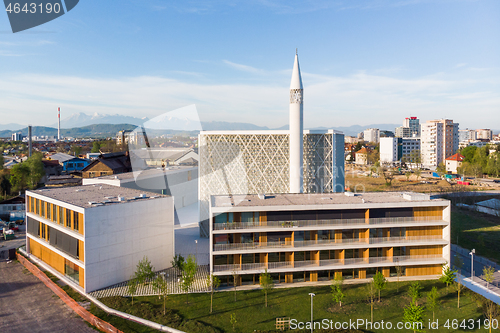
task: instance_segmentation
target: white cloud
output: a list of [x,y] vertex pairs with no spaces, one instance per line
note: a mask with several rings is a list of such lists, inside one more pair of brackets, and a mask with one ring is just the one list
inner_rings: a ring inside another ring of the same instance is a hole
[[[46,125],[55,123],[57,106],[61,107],[66,117],[75,112],[114,114],[152,118],[166,112],[192,104],[196,105],[202,121],[248,122],[269,127],[278,127],[288,123],[288,76],[283,75],[283,84],[271,84],[276,78],[271,78],[260,85],[244,84],[203,84],[163,77],[146,76],[115,78],[90,78],[33,74],[29,75],[13,75],[0,77],[0,123],[14,122],[27,124]],[[500,123],[500,81],[498,76],[480,77],[491,72],[474,72],[474,77],[453,77],[444,73],[415,78],[405,79],[359,72],[343,77],[326,76],[305,72],[303,76],[305,91],[305,101],[304,118],[306,127],[325,126],[347,126],[355,124],[384,123],[398,123],[409,114],[416,115],[423,120],[447,116],[470,127],[480,127]],[[253,73],[260,70],[247,66],[239,69]]]

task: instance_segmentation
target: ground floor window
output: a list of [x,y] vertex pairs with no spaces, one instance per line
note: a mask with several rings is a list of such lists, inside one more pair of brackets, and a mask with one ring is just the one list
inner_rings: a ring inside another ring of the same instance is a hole
[[66,259],[65,260],[65,276],[67,277],[71,280],[79,284],[79,266]]

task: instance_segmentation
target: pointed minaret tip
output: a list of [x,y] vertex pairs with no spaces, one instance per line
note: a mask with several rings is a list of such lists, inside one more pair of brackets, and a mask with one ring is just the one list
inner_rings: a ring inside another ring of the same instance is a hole
[[292,77],[291,82],[290,89],[303,89],[303,87],[301,77],[300,69],[297,50],[296,51],[294,65],[292,73]]

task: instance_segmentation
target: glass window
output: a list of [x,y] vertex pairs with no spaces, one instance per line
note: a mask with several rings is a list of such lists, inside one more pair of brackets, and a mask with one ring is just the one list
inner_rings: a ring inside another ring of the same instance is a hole
[[79,283],[79,267],[75,264],[66,259],[65,260],[65,276],[77,283]]
[[56,221],[56,217],[57,207],[56,205],[52,204],[52,221]]
[[71,219],[70,210],[66,209],[64,209],[65,213],[65,224],[66,222],[65,226],[69,228],[71,227]]
[[253,217],[253,212],[242,212],[241,215],[241,222],[254,222]]
[[51,216],[52,208],[50,203],[47,203],[47,219],[51,220],[52,218]]
[[223,214],[216,215],[214,221],[214,223],[227,223],[227,213],[221,213]]
[[59,206],[58,222],[59,224],[63,224],[63,208]]
[[45,216],[45,202],[41,201],[40,200],[40,205],[41,209],[40,210],[40,214],[41,216]]
[[268,262],[279,262],[279,253],[273,252],[272,252],[268,254]]
[[74,211],[73,213],[74,219],[74,230],[79,231],[79,216],[78,212]]

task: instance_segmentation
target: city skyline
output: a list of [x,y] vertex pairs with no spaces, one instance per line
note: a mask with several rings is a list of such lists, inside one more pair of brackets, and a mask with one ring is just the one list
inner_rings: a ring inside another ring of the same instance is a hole
[[[295,48],[299,48],[304,86],[305,127],[364,125],[382,123],[400,123],[403,117],[416,116],[423,120],[449,118],[468,128],[492,127],[500,121],[499,106],[500,63],[498,59],[499,47],[494,41],[500,30],[500,24],[495,19],[500,12],[500,5],[494,1],[465,1],[362,1],[353,6],[346,6],[339,2],[311,2],[257,1],[248,3],[214,1],[176,5],[155,1],[125,1],[118,7],[93,1],[82,3],[69,14],[35,29],[17,34],[9,33],[7,16],[0,20],[0,57],[6,66],[0,67],[1,122],[47,126],[56,122],[57,106],[62,108],[63,118],[78,112],[89,114],[99,113],[151,118],[183,106],[196,104],[201,121],[245,122],[275,128],[288,124],[288,87]],[[488,125],[479,117],[470,117],[471,113],[488,116]]]

